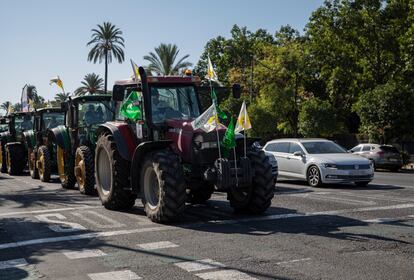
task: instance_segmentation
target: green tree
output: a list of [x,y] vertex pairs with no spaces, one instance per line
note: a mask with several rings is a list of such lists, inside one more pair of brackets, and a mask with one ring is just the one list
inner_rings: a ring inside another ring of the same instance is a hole
[[8,110],[9,106],[10,106],[11,102],[7,101],[5,102],[3,102],[0,106],[1,110],[2,108],[7,114]]
[[299,115],[299,132],[305,137],[329,137],[333,135],[337,132],[337,125],[335,113],[335,108],[327,100],[323,100],[314,97],[307,100],[303,101],[301,105],[301,109]]
[[83,95],[88,93],[91,94],[99,93],[103,92],[103,79],[98,75],[94,73],[86,74],[82,82],[80,83],[83,85],[75,90],[75,95]]
[[56,94],[55,99],[58,102],[63,102],[68,101],[70,96],[71,96],[71,93],[69,92],[65,92],[67,93],[60,93]]
[[87,44],[87,46],[93,46],[88,55],[88,61],[92,61],[95,63],[104,61],[105,65],[105,75],[104,92],[107,93],[108,69],[108,64],[112,62],[112,56],[121,64],[124,60],[124,40],[122,36],[122,31],[110,22],[104,22],[103,25],[97,25],[97,29],[92,29],[92,38]]
[[191,66],[193,64],[185,60],[190,56],[188,54],[183,56],[182,58],[178,59],[179,50],[177,46],[172,44],[167,44],[161,43],[160,46],[156,47],[155,52],[150,52],[149,55],[144,56],[144,60],[149,62],[147,69],[154,72],[158,75],[162,75],[166,76],[171,75],[176,75],[180,73],[184,69]]

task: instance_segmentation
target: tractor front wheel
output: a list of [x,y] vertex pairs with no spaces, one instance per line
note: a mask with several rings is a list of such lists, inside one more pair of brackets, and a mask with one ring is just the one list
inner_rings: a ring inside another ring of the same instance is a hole
[[76,183],[76,179],[73,170],[73,168],[70,168],[70,161],[74,161],[73,160],[69,158],[69,159],[66,158],[64,149],[60,147],[57,144],[57,162],[59,179],[60,179],[62,187],[66,189],[73,189]]
[[274,190],[273,177],[271,169],[272,168],[268,158],[263,151],[254,151],[252,150],[247,153],[247,156],[250,160],[254,175],[251,186],[247,188],[239,189],[236,187],[232,187],[228,193],[228,200],[230,201],[230,205],[237,211],[246,211],[253,214],[259,214],[264,212],[270,207],[272,198],[274,197]]
[[51,171],[51,166],[50,168],[51,163],[50,154],[48,148],[45,146],[40,146],[38,150],[38,160],[36,161],[36,165],[40,180],[43,182],[48,182],[50,181]]
[[112,135],[104,135],[98,138],[96,149],[95,158],[95,170],[97,190],[100,199],[105,208],[111,210],[121,210],[133,208],[136,199],[136,195],[126,188],[129,188],[130,164],[120,156]]
[[25,153],[23,145],[19,144],[10,144],[12,145],[7,145],[6,149],[7,159],[7,170],[10,176],[11,175],[18,175],[22,174],[24,168],[25,158]]
[[95,187],[94,166],[94,160],[93,155],[89,147],[85,146],[81,146],[76,150],[75,163],[75,174],[77,182],[79,186],[79,190],[82,194],[91,195],[95,195],[96,193]]
[[29,148],[28,151],[28,166],[30,175],[32,179],[38,179],[39,177],[38,171],[36,167],[36,152],[32,149],[34,148]]
[[187,196],[186,190],[186,186],[182,167],[179,160],[178,156],[169,150],[161,150],[147,155],[141,169],[140,176],[140,181],[141,193],[143,193],[142,200],[147,217],[156,222],[169,222],[175,220],[184,209]]

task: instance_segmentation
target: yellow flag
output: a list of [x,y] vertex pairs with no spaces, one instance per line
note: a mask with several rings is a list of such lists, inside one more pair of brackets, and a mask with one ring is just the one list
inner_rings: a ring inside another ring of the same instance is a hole
[[141,78],[139,72],[139,68],[135,62],[133,62],[132,58],[131,60],[131,64],[132,66],[135,79],[136,82],[141,81]]
[[14,111],[12,104],[10,103],[8,107],[8,111],[7,109],[8,115],[9,115],[13,113]]
[[237,133],[241,131],[250,129],[252,128],[250,120],[247,112],[246,105],[245,101],[244,100],[238,117],[236,126],[235,131]]
[[209,55],[208,57],[208,62],[207,77],[209,80],[218,82],[218,78],[216,73],[214,69],[211,61]]
[[58,76],[55,78],[51,79],[49,84],[52,85],[54,83],[63,90],[64,90],[63,83],[59,76]]

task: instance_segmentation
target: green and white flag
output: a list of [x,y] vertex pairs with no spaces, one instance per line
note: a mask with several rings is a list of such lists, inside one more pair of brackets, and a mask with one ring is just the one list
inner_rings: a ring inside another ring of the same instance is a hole
[[232,116],[228,127],[222,140],[221,145],[223,148],[223,153],[224,157],[229,157],[230,151],[234,148],[236,147],[235,128],[233,118]]
[[220,123],[218,119],[216,109],[214,104],[211,105],[211,106],[191,123],[193,129],[201,129],[206,132],[210,132],[214,130]]
[[224,120],[225,120],[227,119],[227,115],[222,111],[218,104],[217,96],[213,87],[211,90],[211,97],[212,101],[216,108],[216,111],[218,115],[219,119]]
[[132,91],[128,97],[124,102],[121,107],[120,111],[121,115],[122,115],[127,118],[135,121],[141,119],[142,119],[142,112],[141,108],[139,104],[140,99],[139,95],[137,91]]

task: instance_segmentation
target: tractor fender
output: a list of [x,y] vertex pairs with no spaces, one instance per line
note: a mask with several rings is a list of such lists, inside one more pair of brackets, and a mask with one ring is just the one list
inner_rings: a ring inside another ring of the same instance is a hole
[[137,146],[137,138],[131,128],[127,123],[121,122],[107,122],[100,125],[96,133],[98,137],[103,134],[110,133],[113,137],[117,147],[118,152],[123,159],[131,162],[135,149]]
[[140,165],[142,164],[147,153],[152,152],[156,150],[165,149],[169,147],[173,142],[172,140],[162,140],[158,141],[153,141],[143,142],[138,145],[135,150],[133,154],[132,162],[131,167],[131,184],[132,192],[136,194],[140,193],[140,188],[139,184],[140,178]]
[[67,127],[63,125],[60,125],[48,131],[48,139],[53,142],[55,143],[61,148],[66,151],[70,151],[71,147],[69,132]]
[[33,130],[31,130],[23,132],[25,142],[27,146],[27,147],[32,149],[36,146],[36,142],[34,132]]
[[5,144],[5,147],[14,146],[19,146],[19,145],[23,146],[24,145],[20,142],[9,142]]

